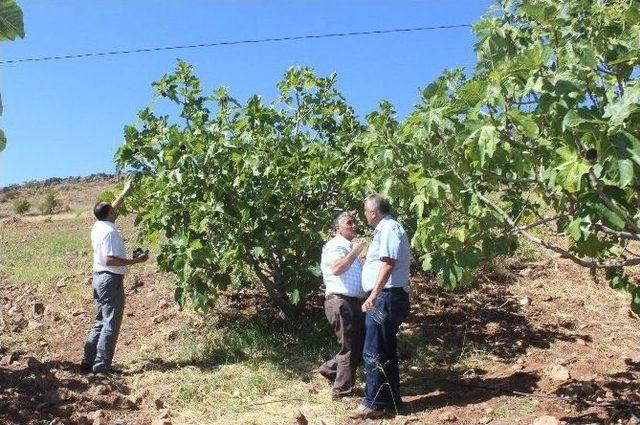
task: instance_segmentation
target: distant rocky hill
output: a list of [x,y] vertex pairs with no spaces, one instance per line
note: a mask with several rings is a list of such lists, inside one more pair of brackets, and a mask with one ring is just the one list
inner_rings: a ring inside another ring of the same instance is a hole
[[22,189],[25,188],[44,188],[65,183],[91,183],[112,180],[119,177],[119,174],[99,173],[95,173],[83,177],[79,176],[63,177],[65,178],[54,177],[43,180],[31,180],[22,184],[13,184],[2,187],[0,187],[0,193],[4,193]]

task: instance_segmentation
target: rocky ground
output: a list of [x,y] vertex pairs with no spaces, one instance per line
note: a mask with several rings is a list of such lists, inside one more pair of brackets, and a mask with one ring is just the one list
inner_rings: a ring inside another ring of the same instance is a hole
[[[207,406],[214,399],[242,400],[241,380],[252,380],[271,365],[265,363],[236,375],[228,374],[230,382],[209,399],[199,397],[209,381],[199,381],[200,377],[242,364],[242,355],[230,356],[223,345],[214,355],[226,358],[222,363],[201,363],[177,356],[189,343],[188,333],[202,329],[203,315],[174,307],[169,277],[157,273],[152,264],[132,271],[126,282],[127,306],[116,358],[118,373],[106,376],[82,373],[78,368],[84,336],[94,316],[90,290],[90,249],[81,238],[66,251],[57,246],[37,249],[59,249],[58,257],[47,264],[48,253],[22,249],[42,239],[61,232],[84,234],[91,225],[91,218],[80,213],[57,221],[4,218],[0,242],[4,262],[0,274],[0,424],[155,424],[203,423],[372,424],[584,424],[635,423],[634,415],[640,415],[640,324],[628,308],[628,296],[611,291],[605,283],[592,279],[586,271],[564,259],[535,256],[498,262],[480,273],[476,288],[451,294],[438,290],[429,279],[417,275],[413,280],[412,313],[409,322],[402,327],[400,342],[403,393],[406,409],[397,416],[373,421],[349,421],[344,414],[357,405],[358,398],[332,402],[328,389],[307,362],[275,384],[264,383],[248,402]],[[246,292],[222,297],[215,315],[223,316],[230,311],[243,311],[261,321],[260,298]],[[74,192],[70,205],[90,205],[106,183],[94,182]],[[126,227],[127,243],[133,243],[134,228]],[[24,268],[38,269],[40,274],[25,274]],[[41,278],[48,266],[51,272],[46,279]]]

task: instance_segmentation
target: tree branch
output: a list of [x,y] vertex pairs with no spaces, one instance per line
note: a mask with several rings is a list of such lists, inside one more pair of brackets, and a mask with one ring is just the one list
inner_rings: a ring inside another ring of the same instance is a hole
[[640,257],[629,259],[608,261],[586,260],[575,255],[565,249],[534,236],[516,225],[509,215],[497,205],[483,194],[476,192],[478,198],[495,211],[508,224],[512,231],[521,235],[533,243],[540,245],[567,258],[580,265],[587,268],[615,268],[636,265],[640,264]]
[[622,219],[624,220],[628,228],[635,233],[640,233],[640,229],[629,219],[628,214],[612,202],[604,192],[601,183],[597,178],[595,174],[591,168],[588,174],[589,181],[592,187],[598,194],[600,198],[607,207]]
[[618,231],[610,228],[604,225],[596,223],[595,226],[596,228],[604,233],[621,238],[625,239],[636,240],[640,241],[640,233],[635,233],[623,231]]

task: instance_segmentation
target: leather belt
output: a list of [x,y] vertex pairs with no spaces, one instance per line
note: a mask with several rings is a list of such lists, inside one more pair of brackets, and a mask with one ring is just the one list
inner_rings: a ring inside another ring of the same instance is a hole
[[362,300],[358,297],[354,297],[341,294],[337,294],[331,293],[333,294],[327,294],[325,298],[326,300],[343,299],[348,301],[359,302]]

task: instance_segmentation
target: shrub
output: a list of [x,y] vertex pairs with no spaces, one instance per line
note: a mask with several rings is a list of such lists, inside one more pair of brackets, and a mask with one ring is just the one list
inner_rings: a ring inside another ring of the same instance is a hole
[[18,198],[13,201],[12,205],[13,211],[16,214],[23,214],[27,212],[30,208],[30,203],[24,198]]
[[44,200],[40,203],[38,207],[41,214],[53,214],[59,212],[61,208],[61,203],[55,196],[54,191],[49,191],[45,196]]

